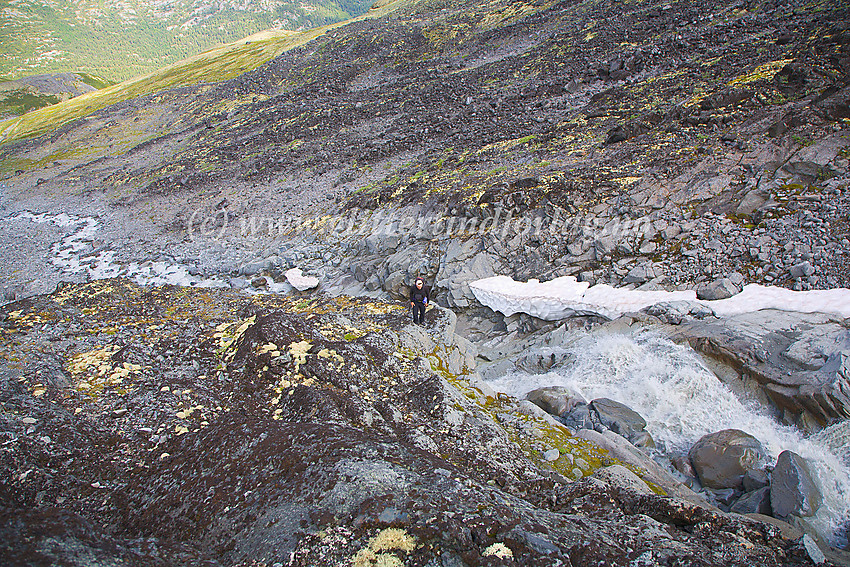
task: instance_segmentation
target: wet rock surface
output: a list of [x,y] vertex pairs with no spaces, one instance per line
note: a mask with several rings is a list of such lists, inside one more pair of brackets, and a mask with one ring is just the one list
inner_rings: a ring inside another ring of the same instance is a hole
[[690,319],[664,331],[674,340],[687,343],[716,364],[715,370],[721,378],[750,392],[770,406],[777,417],[786,423],[797,425],[803,429],[816,431],[830,424],[845,420],[850,414],[850,402],[845,394],[848,390],[847,360],[850,355],[850,333],[846,320],[822,314],[787,313],[774,310],[763,311],[725,318]]
[[770,493],[772,506],[777,516],[782,517],[792,514],[803,516],[813,515],[821,505],[822,496],[813,481],[811,472],[807,463],[802,457],[790,451],[783,451],[779,456],[773,472]]
[[[68,285],[51,295],[30,298],[2,307],[2,534],[0,553],[11,564],[59,563],[73,565],[119,562],[131,565],[207,564],[214,565],[281,564],[285,565],[390,564],[424,565],[437,561],[483,566],[508,560],[526,565],[580,564],[626,565],[641,557],[662,563],[687,557],[695,565],[811,565],[802,545],[782,537],[778,528],[641,488],[640,471],[592,474],[618,462],[601,449],[544,420],[520,413],[517,400],[489,397],[473,386],[474,371],[448,372],[445,360],[465,344],[448,342],[455,321],[433,311],[426,332],[435,348],[428,352],[411,349],[407,315],[403,307],[367,299],[317,297],[304,299],[174,287],[142,288],[120,279]],[[543,454],[557,448],[554,461]]]
[[703,484],[709,487],[718,489],[743,487],[743,477],[748,470],[756,468],[766,459],[766,453],[760,442],[752,436],[742,431],[730,429],[710,434],[703,437],[690,449],[689,455],[695,470]]

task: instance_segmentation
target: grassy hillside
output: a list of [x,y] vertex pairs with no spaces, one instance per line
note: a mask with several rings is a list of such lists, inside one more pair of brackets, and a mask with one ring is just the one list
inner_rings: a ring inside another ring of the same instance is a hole
[[[286,51],[303,44],[346,22],[342,22],[298,32],[279,30],[270,30],[258,33],[178,62],[156,71],[127,81],[50,106],[40,108],[25,115],[0,122],[0,144],[13,140],[40,135],[112,104],[136,97],[174,87],[227,80],[259,66]],[[409,0],[395,0],[382,3],[357,19],[379,17],[411,2]]]
[[240,2],[233,0],[222,0],[212,3],[195,0],[177,0],[166,3],[143,0],[129,0],[118,3],[108,3],[101,0],[34,0],[30,2],[10,2],[0,15],[0,79],[14,79],[29,75],[60,72],[89,72],[116,82],[151,72],[215,46],[231,42],[265,29],[298,31],[342,21],[364,13],[369,9],[372,0],[313,0],[306,2],[279,0]]

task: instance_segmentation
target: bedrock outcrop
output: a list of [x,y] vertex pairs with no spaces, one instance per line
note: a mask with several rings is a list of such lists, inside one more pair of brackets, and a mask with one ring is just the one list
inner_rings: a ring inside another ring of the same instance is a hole
[[590,565],[662,564],[684,560],[688,565],[812,565],[803,539],[785,539],[779,528],[669,495],[634,466],[629,473],[601,448],[576,437],[516,399],[494,395],[477,381],[474,347],[454,335],[455,318],[447,311],[429,311],[427,328],[410,327],[404,306],[367,299],[316,297],[249,296],[238,292],[170,287],[144,288],[120,279],[62,286],[54,294],[29,298],[2,307],[2,480],[0,486],[4,561],[15,564],[115,562],[133,565],[203,564],[208,565],[399,565]]
[[675,326],[660,326],[674,340],[687,343],[703,354],[719,376],[734,387],[740,387],[762,400],[783,422],[814,431],[850,417],[850,333],[847,319],[823,314],[808,314],[767,310],[724,318],[707,317],[700,319],[690,318]]

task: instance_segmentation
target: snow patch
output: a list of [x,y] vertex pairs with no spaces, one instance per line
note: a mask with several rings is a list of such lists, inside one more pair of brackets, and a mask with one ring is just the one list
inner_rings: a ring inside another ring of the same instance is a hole
[[575,314],[596,314],[612,319],[629,312],[635,312],[655,304],[678,301],[692,301],[710,309],[718,316],[728,316],[768,309],[809,313],[821,313],[834,314],[846,318],[850,317],[850,290],[844,288],[798,292],[778,287],[749,284],[737,295],[723,300],[698,300],[695,291],[650,291],[616,288],[602,283],[589,288],[588,282],[578,282],[574,276],[564,276],[543,283],[533,278],[524,283],[515,281],[507,276],[495,276],[471,282],[469,286],[478,301],[496,311],[500,311],[507,316],[520,312],[546,320],[559,320]]
[[317,287],[319,283],[319,279],[315,277],[303,276],[301,268],[291,268],[285,272],[285,276],[288,282],[295,288],[300,291],[305,291],[305,290]]

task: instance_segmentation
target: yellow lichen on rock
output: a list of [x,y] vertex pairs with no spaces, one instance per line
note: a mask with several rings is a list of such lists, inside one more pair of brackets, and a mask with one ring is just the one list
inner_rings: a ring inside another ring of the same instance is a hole
[[213,335],[213,339],[218,339],[218,354],[223,360],[228,361],[235,355],[235,349],[230,350],[230,347],[234,345],[249,326],[255,322],[256,315],[242,321],[232,333],[228,331],[236,324],[235,322],[223,323],[217,326]]
[[317,356],[324,359],[332,359],[340,363],[344,362],[344,358],[340,355],[334,350],[325,348],[318,352]]
[[289,352],[295,362],[295,370],[297,373],[302,364],[306,363],[306,356],[312,345],[306,341],[301,341],[297,342],[294,342],[289,345]]
[[403,565],[402,561],[394,554],[385,552],[396,551],[401,551],[408,554],[416,548],[416,538],[404,530],[395,528],[388,528],[383,530],[371,539],[367,547],[359,551],[352,559],[352,566],[357,567],[391,567]]
[[784,67],[794,59],[784,59],[763,64],[757,67],[752,71],[738,76],[727,83],[730,86],[742,85],[754,82],[761,79],[771,79]]
[[115,346],[109,345],[90,351],[74,355],[69,362],[66,368],[75,378],[82,374],[87,374],[94,369],[94,377],[102,377],[112,370],[112,364],[108,362],[112,356],[119,348]]
[[503,543],[498,542],[493,544],[486,548],[482,555],[486,557],[487,556],[494,556],[503,559],[513,559],[513,554],[510,548],[509,548]]
[[400,550],[408,553],[414,550],[416,546],[416,538],[408,533],[404,530],[395,528],[387,528],[378,533],[370,542],[370,547],[375,551]]
[[272,356],[279,356],[279,347],[274,343],[270,342],[263,346],[258,350],[258,354],[273,353],[277,350],[278,354],[276,355],[272,354]]
[[144,366],[127,362],[115,363],[112,360],[113,355],[119,350],[118,346],[108,345],[90,351],[73,355],[66,364],[65,368],[72,376],[76,382],[75,387],[77,391],[91,395],[101,391],[106,388],[120,384],[133,375],[142,371]]

